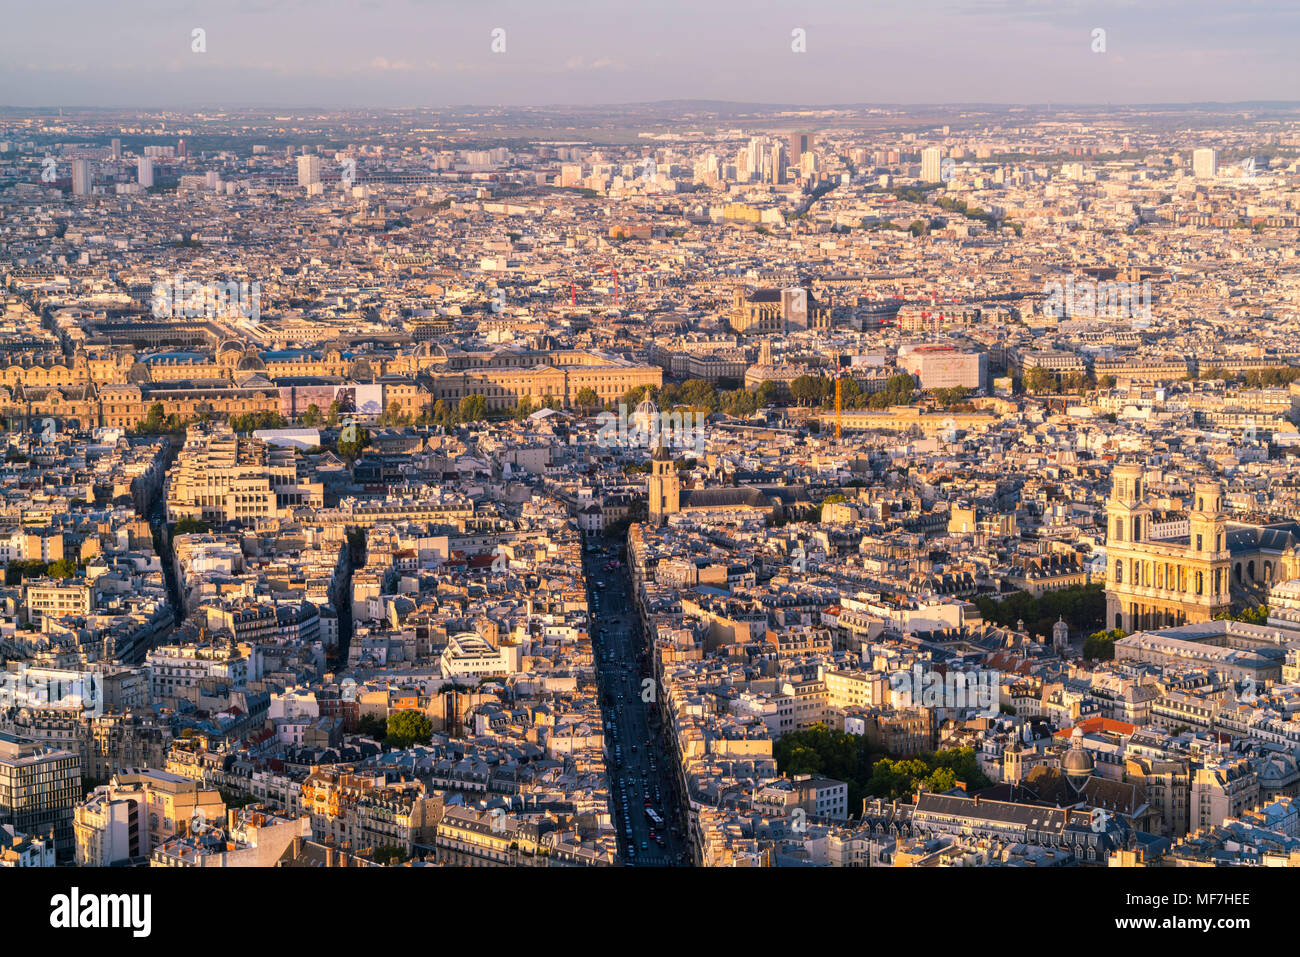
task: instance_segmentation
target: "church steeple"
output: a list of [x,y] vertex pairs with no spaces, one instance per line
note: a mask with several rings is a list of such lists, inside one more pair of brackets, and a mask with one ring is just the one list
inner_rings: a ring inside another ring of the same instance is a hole
[[661,432],[657,444],[651,456],[651,469],[647,479],[648,511],[651,522],[662,523],[667,516],[678,512],[680,504],[680,480],[677,474],[674,459],[665,446]]

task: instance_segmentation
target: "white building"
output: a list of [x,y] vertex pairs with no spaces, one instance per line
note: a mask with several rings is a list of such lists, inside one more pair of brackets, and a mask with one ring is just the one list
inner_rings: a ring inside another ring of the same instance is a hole
[[1193,173],[1198,178],[1214,178],[1217,173],[1217,155],[1216,150],[1209,148],[1201,148],[1193,151]]
[[321,158],[316,155],[300,155],[297,160],[298,172],[298,186],[309,187],[321,181]]
[[921,181],[928,183],[936,183],[941,181],[941,169],[942,155],[940,149],[932,147],[923,149],[921,153]]

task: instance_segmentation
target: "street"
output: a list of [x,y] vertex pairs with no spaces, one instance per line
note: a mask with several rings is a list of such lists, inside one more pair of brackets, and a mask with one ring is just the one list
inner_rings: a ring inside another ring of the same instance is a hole
[[591,610],[592,632],[606,736],[606,755],[621,859],[629,866],[678,866],[691,863],[683,827],[673,758],[664,751],[658,731],[658,689],[653,686],[638,623],[634,614],[629,572],[618,540],[590,536],[584,548],[584,568]]

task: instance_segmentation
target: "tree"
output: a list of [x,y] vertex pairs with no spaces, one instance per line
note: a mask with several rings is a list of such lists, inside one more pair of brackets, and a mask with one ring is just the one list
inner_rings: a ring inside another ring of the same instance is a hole
[[584,412],[589,414],[599,407],[601,403],[600,399],[595,390],[589,387],[585,387],[577,391],[575,398],[575,404]]
[[871,395],[866,403],[870,409],[883,409],[896,405],[907,405],[912,401],[915,391],[915,381],[909,373],[903,372],[890,377],[883,389]]
[[435,423],[440,426],[448,426],[451,422],[451,414],[446,401],[442,399],[438,399],[434,404],[432,410],[432,416]]
[[186,515],[175,524],[172,534],[205,533],[211,529],[208,523]]
[[387,736],[387,720],[378,716],[366,714],[359,717],[357,724],[357,733],[378,741],[383,741]]
[[1023,380],[1024,388],[1028,392],[1037,394],[1055,392],[1057,387],[1056,376],[1047,369],[1040,367],[1033,367],[1026,372]]
[[327,424],[330,426],[336,426],[340,419],[341,405],[338,400],[333,400],[328,408],[327,417]]
[[1098,631],[1093,633],[1086,638],[1083,647],[1083,654],[1086,659],[1093,660],[1114,660],[1114,644],[1116,640],[1124,637],[1124,632],[1120,629],[1113,629],[1109,631]]
[[395,845],[386,845],[375,849],[373,858],[376,863],[386,866],[404,863],[410,859],[409,855],[402,848]]
[[154,402],[149,408],[145,418],[137,423],[136,431],[143,433],[157,433],[165,430],[167,421],[167,415],[162,402]]
[[406,749],[415,744],[429,744],[433,730],[432,722],[427,715],[415,710],[401,710],[388,715],[386,745],[398,749]]
[[240,433],[248,433],[260,429],[276,429],[285,428],[288,424],[287,420],[279,412],[271,411],[259,411],[235,415],[230,418],[231,429]]
[[472,394],[463,397],[458,404],[457,415],[458,420],[462,422],[478,422],[486,418],[487,412],[487,404],[485,398],[479,394]]
[[63,558],[49,564],[47,572],[49,577],[57,579],[65,579],[74,577],[77,570],[76,562],[68,558]]
[[823,393],[823,388],[819,381],[819,377],[808,375],[801,375],[791,382],[789,388],[792,397],[799,406],[810,406],[819,402]]
[[302,424],[309,427],[317,427],[323,424],[323,416],[318,406],[314,403],[309,405],[302,417]]
[[369,447],[371,443],[371,435],[368,429],[359,426],[349,425],[344,428],[337,445],[339,454],[351,460],[355,460],[365,448]]

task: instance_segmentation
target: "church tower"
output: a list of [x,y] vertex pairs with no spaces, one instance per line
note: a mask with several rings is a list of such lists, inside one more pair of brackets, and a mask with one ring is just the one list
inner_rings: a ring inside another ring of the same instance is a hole
[[677,512],[680,506],[680,479],[677,473],[673,459],[663,444],[662,434],[660,440],[651,457],[651,470],[647,478],[648,512],[650,521],[657,524],[662,524],[666,517]]

